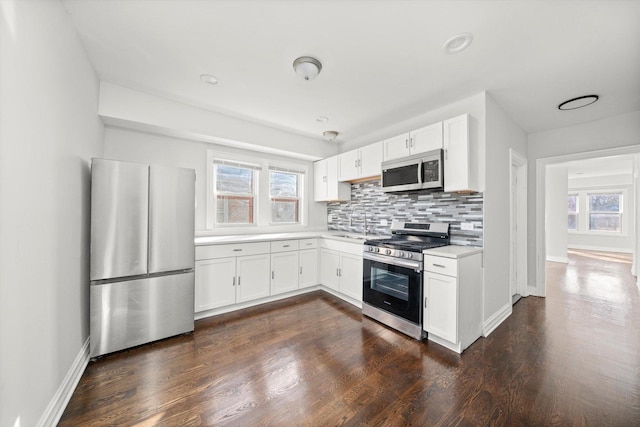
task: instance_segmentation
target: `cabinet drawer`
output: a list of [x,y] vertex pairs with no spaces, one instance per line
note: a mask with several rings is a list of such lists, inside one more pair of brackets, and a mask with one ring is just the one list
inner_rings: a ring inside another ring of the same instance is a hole
[[424,255],[424,267],[425,271],[428,271],[455,277],[457,277],[457,260],[452,258],[448,258],[430,255]]
[[238,256],[262,254],[268,254],[270,251],[270,246],[269,242],[258,242],[254,243],[242,243],[230,244],[216,245],[196,246],[196,260],[219,258]]
[[272,241],[270,244],[270,249],[272,253],[291,251],[295,251],[298,250],[298,240],[283,240],[281,241]]
[[312,239],[303,239],[299,240],[299,248],[300,250],[307,249],[313,249],[318,247],[318,239],[314,238],[310,238]]

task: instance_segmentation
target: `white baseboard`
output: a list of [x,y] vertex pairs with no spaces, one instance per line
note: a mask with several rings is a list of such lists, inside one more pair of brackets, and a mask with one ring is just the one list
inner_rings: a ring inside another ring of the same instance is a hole
[[58,423],[80,380],[89,362],[89,343],[90,337],[88,337],[80,350],[73,363],[59,387],[37,424],[38,427],[55,427]]
[[486,337],[490,335],[499,325],[511,315],[512,311],[512,305],[510,301],[502,307],[487,320],[483,324],[483,336]]
[[547,261],[562,263],[568,264],[569,260],[568,257],[561,257],[551,256],[547,255],[546,260]]
[[584,245],[576,245],[572,244],[567,246],[569,247],[567,248],[572,249],[585,250],[601,252],[629,253],[633,253],[632,249],[617,248],[609,247],[596,246]]

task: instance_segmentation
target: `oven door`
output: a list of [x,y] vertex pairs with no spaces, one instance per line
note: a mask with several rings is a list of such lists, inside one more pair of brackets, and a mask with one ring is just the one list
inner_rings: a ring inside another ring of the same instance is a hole
[[423,276],[420,262],[405,260],[394,260],[393,264],[378,255],[365,253],[363,268],[363,299],[365,303],[403,318],[418,325],[422,325],[422,284]]

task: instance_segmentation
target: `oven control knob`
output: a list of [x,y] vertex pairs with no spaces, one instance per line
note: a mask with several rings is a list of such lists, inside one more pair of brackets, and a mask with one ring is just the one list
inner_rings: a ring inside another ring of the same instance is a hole
[[380,252],[380,248],[376,247],[375,250],[376,253],[379,253]]
[[374,250],[375,249],[371,246],[369,246],[368,249],[369,252],[373,252]]
[[385,252],[386,255],[390,255],[392,251],[390,250],[392,249],[386,249]]
[[401,258],[405,256],[405,253],[403,251],[399,251],[398,253],[398,257],[402,257]]
[[413,254],[411,253],[407,253],[407,258],[411,259],[413,258]]

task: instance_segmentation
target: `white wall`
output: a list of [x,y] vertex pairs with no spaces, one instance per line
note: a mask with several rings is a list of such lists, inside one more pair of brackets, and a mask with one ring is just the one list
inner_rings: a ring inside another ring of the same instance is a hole
[[0,426],[33,426],[43,419],[48,406],[76,359],[82,352],[89,333],[88,298],[90,183],[89,158],[102,155],[103,127],[97,115],[98,81],[92,68],[60,2],[48,0],[12,1],[0,1],[0,367]]
[[[213,234],[237,234],[254,233],[258,231],[268,232],[302,231],[314,229],[326,229],[327,224],[326,203],[313,203],[313,166],[312,162],[307,161],[223,146],[127,129],[108,127],[105,130],[105,157],[112,159],[190,168],[196,169],[196,197],[197,201],[195,226],[198,235]],[[308,172],[305,181],[305,190],[306,198],[309,204],[307,228],[296,226],[275,226],[267,230],[259,230],[254,227],[246,227],[230,229],[226,228],[206,233],[206,208],[207,150],[214,150],[217,155],[221,156],[225,155],[261,158],[306,165]]]
[[511,162],[509,149],[512,149],[526,157],[526,135],[488,94],[486,100],[486,188],[484,195],[484,313],[485,329],[491,330],[511,312],[511,299],[509,269],[510,249],[510,176]]
[[568,170],[567,166],[557,165],[547,167],[546,176],[546,191],[545,195],[546,211],[546,216],[545,220],[546,228],[546,260],[555,262],[568,263],[567,251],[568,243],[568,207],[567,203],[568,189]]
[[228,116],[196,107],[105,82],[100,83],[99,115],[106,124],[197,141],[209,142],[278,155],[292,156],[311,161],[328,157],[337,153],[337,147],[335,143],[325,141],[321,137],[311,138],[263,125]]
[[623,192],[622,234],[596,234],[586,232],[588,223],[586,201],[586,197],[581,199],[581,205],[579,209],[579,229],[583,232],[568,232],[568,248],[601,250],[615,252],[632,253],[635,240],[635,222],[636,214],[635,191],[633,191],[633,175],[631,169],[628,173],[614,175],[578,178],[568,179],[568,190],[572,193],[583,193],[587,190],[595,190],[610,189]]
[[529,176],[528,183],[528,239],[530,247],[535,243],[537,248],[528,252],[528,265],[529,287],[537,287],[537,295],[544,295],[544,258],[538,259],[539,246],[538,231],[539,224],[537,202],[538,170],[536,163],[552,157],[594,152],[625,147],[630,147],[629,150],[640,150],[640,111],[630,113],[578,125],[547,131],[529,134],[528,141]]

